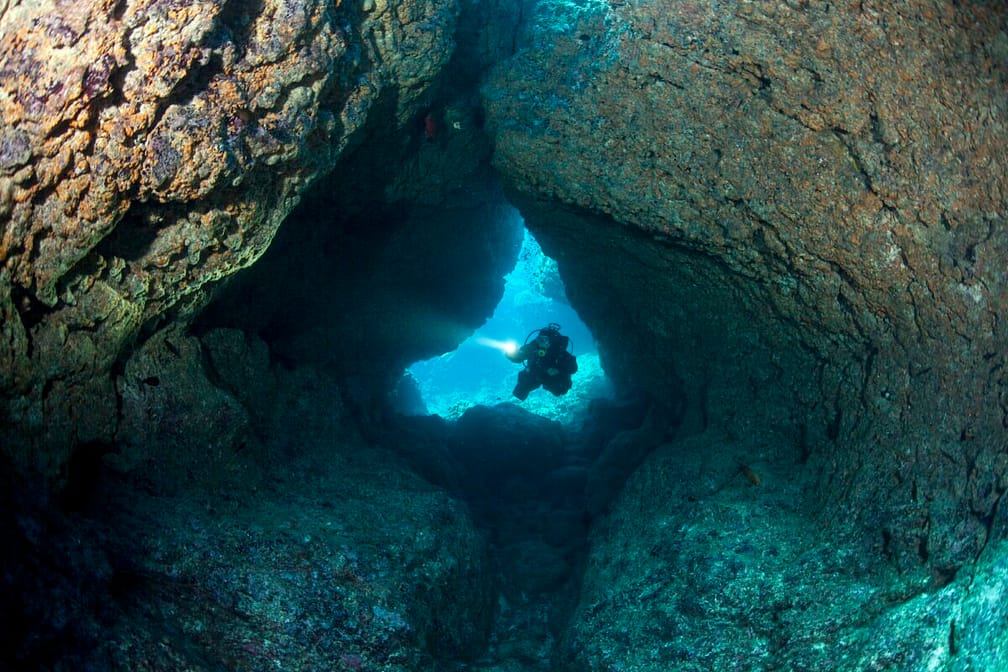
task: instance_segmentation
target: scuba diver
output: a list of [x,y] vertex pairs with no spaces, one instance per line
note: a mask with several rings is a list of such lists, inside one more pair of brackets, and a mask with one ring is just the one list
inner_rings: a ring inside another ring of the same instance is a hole
[[[556,396],[564,395],[572,386],[571,376],[578,370],[576,359],[568,350],[570,339],[560,333],[560,324],[550,323],[547,327],[530,332],[524,345],[515,351],[504,353],[509,360],[518,363],[524,362],[525,367],[518,375],[517,383],[513,391],[514,396],[524,401],[531,391],[541,386]],[[531,340],[534,333],[536,338]]]

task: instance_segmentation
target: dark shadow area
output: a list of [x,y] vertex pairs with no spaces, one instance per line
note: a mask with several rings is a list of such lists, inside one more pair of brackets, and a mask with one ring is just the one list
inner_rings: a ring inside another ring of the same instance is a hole
[[157,214],[147,207],[138,205],[130,208],[123,216],[123,221],[109,235],[105,237],[96,249],[99,255],[106,259],[120,258],[127,261],[135,261],[143,258],[157,238],[159,229],[162,222]]
[[478,526],[488,534],[490,560],[498,592],[496,615],[488,647],[476,669],[517,666],[527,670],[555,670],[559,661],[557,649],[579,598],[588,548],[588,536],[594,519],[605,515],[608,505],[630,473],[675,429],[666,412],[639,394],[618,400],[599,399],[592,403],[578,432],[565,431],[562,425],[529,412],[512,403],[469,408],[453,423],[436,416],[399,416],[384,435],[380,444],[399,454],[422,476],[467,503]]
[[363,428],[378,423],[388,404],[388,396],[405,367],[413,361],[452,349],[489,316],[503,289],[503,277],[513,264],[522,232],[501,215],[502,207],[488,188],[484,200],[447,210],[384,211],[345,219],[319,203],[310,203],[296,213],[261,261],[229,284],[197,324],[197,334],[220,327],[237,328],[263,339],[273,359],[291,366],[315,366],[330,372],[343,383],[346,404],[356,411]]
[[16,476],[13,468],[4,458],[0,461],[0,571],[0,670],[87,669],[84,662],[98,645],[108,612],[106,608],[112,572],[103,545],[107,537],[100,527],[75,515],[66,515],[43,495],[41,487]]

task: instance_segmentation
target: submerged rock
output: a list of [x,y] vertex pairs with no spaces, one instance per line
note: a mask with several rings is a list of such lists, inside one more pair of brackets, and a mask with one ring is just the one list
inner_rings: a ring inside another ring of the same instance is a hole
[[174,669],[199,663],[222,669],[354,669],[353,660],[368,670],[419,670],[432,659],[469,659],[483,650],[492,619],[492,576],[486,563],[484,537],[473,528],[465,509],[376,453],[348,459],[335,455],[330,470],[299,472],[297,467],[253,493],[240,494],[238,499],[209,500],[191,493],[168,497],[116,495],[120,512],[109,524],[117,581],[129,583],[119,598],[124,616],[108,629],[93,659],[106,661],[109,669],[131,670],[154,663]]
[[1006,17],[1001,7],[926,0],[883,6],[764,2],[746,3],[539,3],[530,17],[522,50],[496,68],[483,87],[498,165],[543,249],[556,258],[572,303],[599,339],[609,373],[621,383],[636,382],[666,404],[685,395],[693,432],[712,425],[740,436],[785,426],[796,457],[806,466],[813,502],[828,501],[837,518],[854,518],[906,566],[917,563],[947,576],[976,556],[988,535],[988,520],[1008,485],[1006,333],[1008,234],[1004,223],[1008,145],[1003,58]]
[[998,669],[1003,663],[1005,581],[996,573],[1006,560],[1004,544],[986,549],[977,567],[937,590],[927,577],[901,571],[875,548],[867,547],[855,528],[834,525],[826,535],[814,516],[800,507],[801,494],[787,464],[776,462],[772,454],[750,453],[751,467],[716,457],[725,452],[725,437],[707,433],[660,448],[630,479],[608,517],[594,526],[580,602],[563,645],[563,657],[570,670],[655,670],[768,669],[849,670]]
[[[242,416],[262,435],[263,444],[229,452],[209,444],[201,463],[181,439],[179,454],[166,454],[164,436],[147,436],[142,447],[124,441],[122,453],[108,460],[114,469],[94,468],[71,512],[62,512],[45,502],[29,503],[12,473],[0,521],[9,543],[0,558],[4,579],[4,619],[10,634],[0,649],[0,667],[14,669],[178,670],[367,669],[403,672],[471,660],[485,651],[496,610],[495,571],[489,560],[487,541],[462,503],[416,476],[394,455],[362,443],[338,420],[319,419],[314,409],[328,400],[330,391],[319,376],[286,372],[275,392],[277,417]],[[173,417],[154,427],[179,434],[199,425],[190,397],[174,398],[175,393],[201,389],[206,380],[197,374],[187,386],[184,378],[160,383],[166,396],[146,398],[156,413],[166,410],[160,400],[170,399]],[[238,404],[219,390],[205,399],[210,409]]]
[[[0,18],[0,64],[9,93],[0,101],[0,219],[6,231],[0,250],[0,407],[3,411],[2,443],[21,468],[38,470],[56,483],[77,437],[108,441],[114,433],[114,400],[107,373],[141,329],[167,317],[185,320],[207,300],[209,286],[257,260],[308,186],[361,141],[365,126],[378,115],[389,128],[401,128],[414,116],[427,88],[451,56],[458,5],[453,0],[372,4],[369,8],[312,0],[272,0],[251,4],[208,0],[180,7],[160,0],[104,1],[92,3],[4,3]],[[86,389],[91,404],[75,404],[73,390]]]
[[[556,258],[571,302],[597,337],[607,371],[620,387],[639,386],[668,406],[685,399],[683,423],[664,462],[647,462],[619,497],[614,512],[593,524],[593,550],[576,622],[567,641],[573,669],[677,669],[752,666],[913,669],[963,664],[948,642],[974,560],[1004,536],[993,523],[1008,485],[1006,342],[1008,232],[1005,38],[1008,18],[1001,6],[926,0],[884,5],[789,2],[571,3],[540,1],[531,10],[517,55],[497,66],[482,87],[497,166],[509,181],[513,199],[546,253]],[[737,502],[729,489],[683,501],[671,455],[697,452],[697,440],[747,498]],[[738,470],[737,455],[756,473],[777,474],[752,487]],[[833,631],[852,648],[842,651],[818,640]],[[771,504],[775,481],[791,484]],[[764,456],[769,466],[747,464],[752,454]]]

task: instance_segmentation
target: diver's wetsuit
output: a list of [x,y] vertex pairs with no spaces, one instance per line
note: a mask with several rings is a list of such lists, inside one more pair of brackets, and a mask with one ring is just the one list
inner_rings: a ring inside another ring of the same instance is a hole
[[[530,392],[540,386],[557,396],[563,395],[571,389],[572,383],[571,375],[577,371],[576,358],[568,352],[569,338],[554,330],[543,329],[535,340],[525,345],[513,354],[507,356],[513,362],[527,362],[526,368],[519,372],[517,383],[512,394],[520,400],[525,400]],[[544,348],[538,341],[544,336],[549,339],[549,344]]]

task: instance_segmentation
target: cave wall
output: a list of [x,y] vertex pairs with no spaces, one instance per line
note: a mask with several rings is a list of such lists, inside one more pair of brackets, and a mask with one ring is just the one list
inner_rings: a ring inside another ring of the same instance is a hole
[[[0,222],[0,311],[0,462],[71,482],[72,509],[94,492],[88,469],[67,468],[75,445],[84,467],[109,466],[150,510],[117,507],[125,519],[88,538],[25,517],[14,477],[4,490],[8,554],[30,556],[38,568],[17,579],[53,629],[30,645],[44,651],[113,587],[106,559],[228,598],[266,567],[294,559],[297,581],[212,621],[214,655],[250,668],[283,650],[309,654],[308,664],[360,665],[340,648],[356,639],[383,657],[440,648],[475,657],[486,643],[494,594],[483,541],[463,507],[420,482],[404,465],[359,440],[354,422],[402,363],[450,347],[490,309],[515,240],[494,218],[499,196],[486,180],[482,104],[467,91],[485,63],[519,46],[519,54],[496,69],[482,90],[497,166],[543,247],[557,259],[571,299],[600,340],[608,370],[624,388],[639,387],[686,416],[674,441],[644,463],[593,531],[589,573],[566,644],[583,664],[614,641],[645,658],[651,651],[613,616],[628,615],[660,643],[675,629],[723,639],[724,619],[702,619],[711,605],[687,599],[640,619],[642,597],[678,600],[683,590],[641,592],[679,560],[693,566],[668,582],[706,581],[701,596],[722,597],[748,643],[754,613],[769,631],[788,613],[768,599],[763,569],[779,569],[776,594],[821,590],[778,512],[794,513],[808,536],[828,537],[830,573],[849,577],[852,547],[867,561],[933,572],[911,596],[949,585],[961,564],[979,555],[993,584],[1003,563],[980,550],[1005,531],[1006,448],[1005,80],[1008,40],[1003,9],[981,3],[746,3],[388,2],[110,0],[88,4],[0,2]],[[297,603],[315,564],[338,569],[312,598],[309,614],[347,618],[333,592],[352,587],[353,615],[374,626],[309,649],[314,622],[295,614],[272,651],[215,633],[277,631],[270,605]],[[709,493],[712,462],[731,483],[729,506],[682,534],[679,505]],[[754,464],[768,482],[786,483],[751,516],[744,509],[763,493],[741,481],[736,460]],[[922,630],[955,648],[956,612],[922,612]],[[205,600],[198,592],[182,599],[187,636],[204,643]],[[159,619],[127,659],[169,661]],[[762,542],[777,535],[785,552],[739,576],[733,555],[762,556]],[[97,619],[84,623],[114,658],[120,642]],[[847,545],[827,535],[849,520],[867,533]],[[190,508],[167,505],[174,490],[200,490]],[[187,327],[215,291],[221,300],[195,331]],[[263,256],[290,213],[278,260]],[[362,521],[328,545],[331,521]],[[754,543],[730,547],[731,527],[745,527]],[[159,606],[179,608],[170,580]],[[150,539],[130,532],[140,525],[166,532]],[[594,596],[615,602],[616,610],[595,609]],[[209,551],[192,563],[192,538]],[[719,537],[724,562],[707,557]],[[967,637],[999,632],[974,624]],[[460,31],[471,35],[450,61]]]
[[[325,371],[339,386],[346,408],[368,432],[386,420],[390,393],[410,363],[448,353],[491,316],[504,291],[504,277],[514,266],[524,233],[483,163],[483,174],[460,175],[454,170],[426,169],[425,177],[442,183],[460,179],[468,188],[436,206],[372,208],[349,216],[354,207],[326,190],[315,193],[293,213],[269,251],[251,268],[236,276],[196,322],[199,333],[222,327],[236,328],[263,339],[273,359],[290,368],[307,367]],[[469,164],[449,158],[457,151],[471,156],[476,148],[458,134],[459,146],[424,144],[412,160],[404,161],[403,173],[411,174],[415,162],[469,168]]]
[[[602,342],[617,377],[636,378],[670,405],[684,391],[714,420],[738,434],[783,420],[814,480],[813,501],[833,519],[860,521],[893,556],[952,572],[984,546],[991,517],[1008,484],[1005,308],[1008,304],[1004,113],[1008,33],[1003,9],[984,3],[923,2],[886,3],[579,3],[543,2],[529,19],[523,50],[495,70],[482,88],[500,171],[507,177],[537,235],[572,253],[558,259],[573,302]],[[737,385],[717,384],[698,400],[710,375]],[[589,242],[598,236],[609,239],[609,255]],[[592,308],[601,295],[608,306]]]
[[348,153],[308,190],[257,264],[222,283],[211,303],[194,323],[198,333],[221,327],[237,328],[264,340],[272,357],[286,366],[320,369],[337,381],[348,410],[365,427],[381,424],[390,393],[409,364],[450,352],[491,316],[504,291],[504,277],[514,266],[524,233],[507,203],[491,163],[492,147],[484,131],[482,109],[475,89],[482,68],[511,49],[508,34],[518,17],[504,10],[510,5],[489,2],[469,4],[460,15],[455,37],[458,47],[431,88],[425,105],[405,124],[390,128],[393,110],[385,109],[363,126],[361,147]]
[[385,129],[406,127],[421,113],[431,86],[453,53],[457,1],[333,3],[316,0],[268,0],[253,4],[213,0],[182,4],[160,0],[108,0],[94,3],[3,3],[0,13],[0,63],[2,67],[0,162],[0,219],[4,230],[0,254],[0,341],[0,442],[17,464],[59,483],[74,444],[111,441],[116,431],[118,403],[111,373],[137,340],[168,322],[187,322],[206,301],[211,284],[256,261],[307,187],[363,139],[370,119],[379,112]]
[[[831,441],[829,426],[838,413],[834,404],[820,398],[814,374],[823,365],[790,333],[775,328],[773,317],[757,309],[767,301],[758,286],[741,284],[718,258],[661,243],[605,218],[537,202],[515,194],[514,201],[520,205],[529,226],[547,254],[555,256],[570,299],[599,341],[605,367],[622,394],[646,391],[670,411],[680,437],[720,427],[737,438],[759,435],[768,452],[793,462],[806,460],[811,443]],[[800,415],[795,413],[795,399],[806,405]]]
[[[170,322],[185,324],[208,301],[210,286],[259,258],[307,188],[364,142],[377,143],[382,157],[415,156],[389,172],[380,159],[325,186],[350,191],[366,176],[382,174],[383,200],[439,205],[459,183],[429,181],[463,152],[422,151],[425,114],[439,124],[438,151],[463,134],[479,136],[483,111],[464,90],[488,61],[518,46],[520,53],[497,68],[482,89],[497,162],[538,234],[560,259],[571,295],[598,334],[615,378],[638,382],[670,406],[687,403],[690,427],[783,425],[793,453],[816,474],[821,503],[876,528],[896,552],[952,569],[984,543],[991,514],[1005,489],[1006,351],[1005,102],[1006,20],[997,6],[926,1],[893,4],[679,3],[673,7],[597,2],[475,3],[461,19],[455,2],[367,3],[353,7],[308,0],[279,0],[251,5],[215,0],[180,7],[167,1],[108,2],[86,5],[5,3],[0,22],[4,85],[0,172],[2,351],[2,444],[17,464],[59,481],[75,444],[114,441],[122,400],[114,382],[135,342]],[[472,32],[456,62],[450,60],[457,29]],[[444,72],[459,85],[448,95]],[[401,331],[387,349],[411,338]]]

